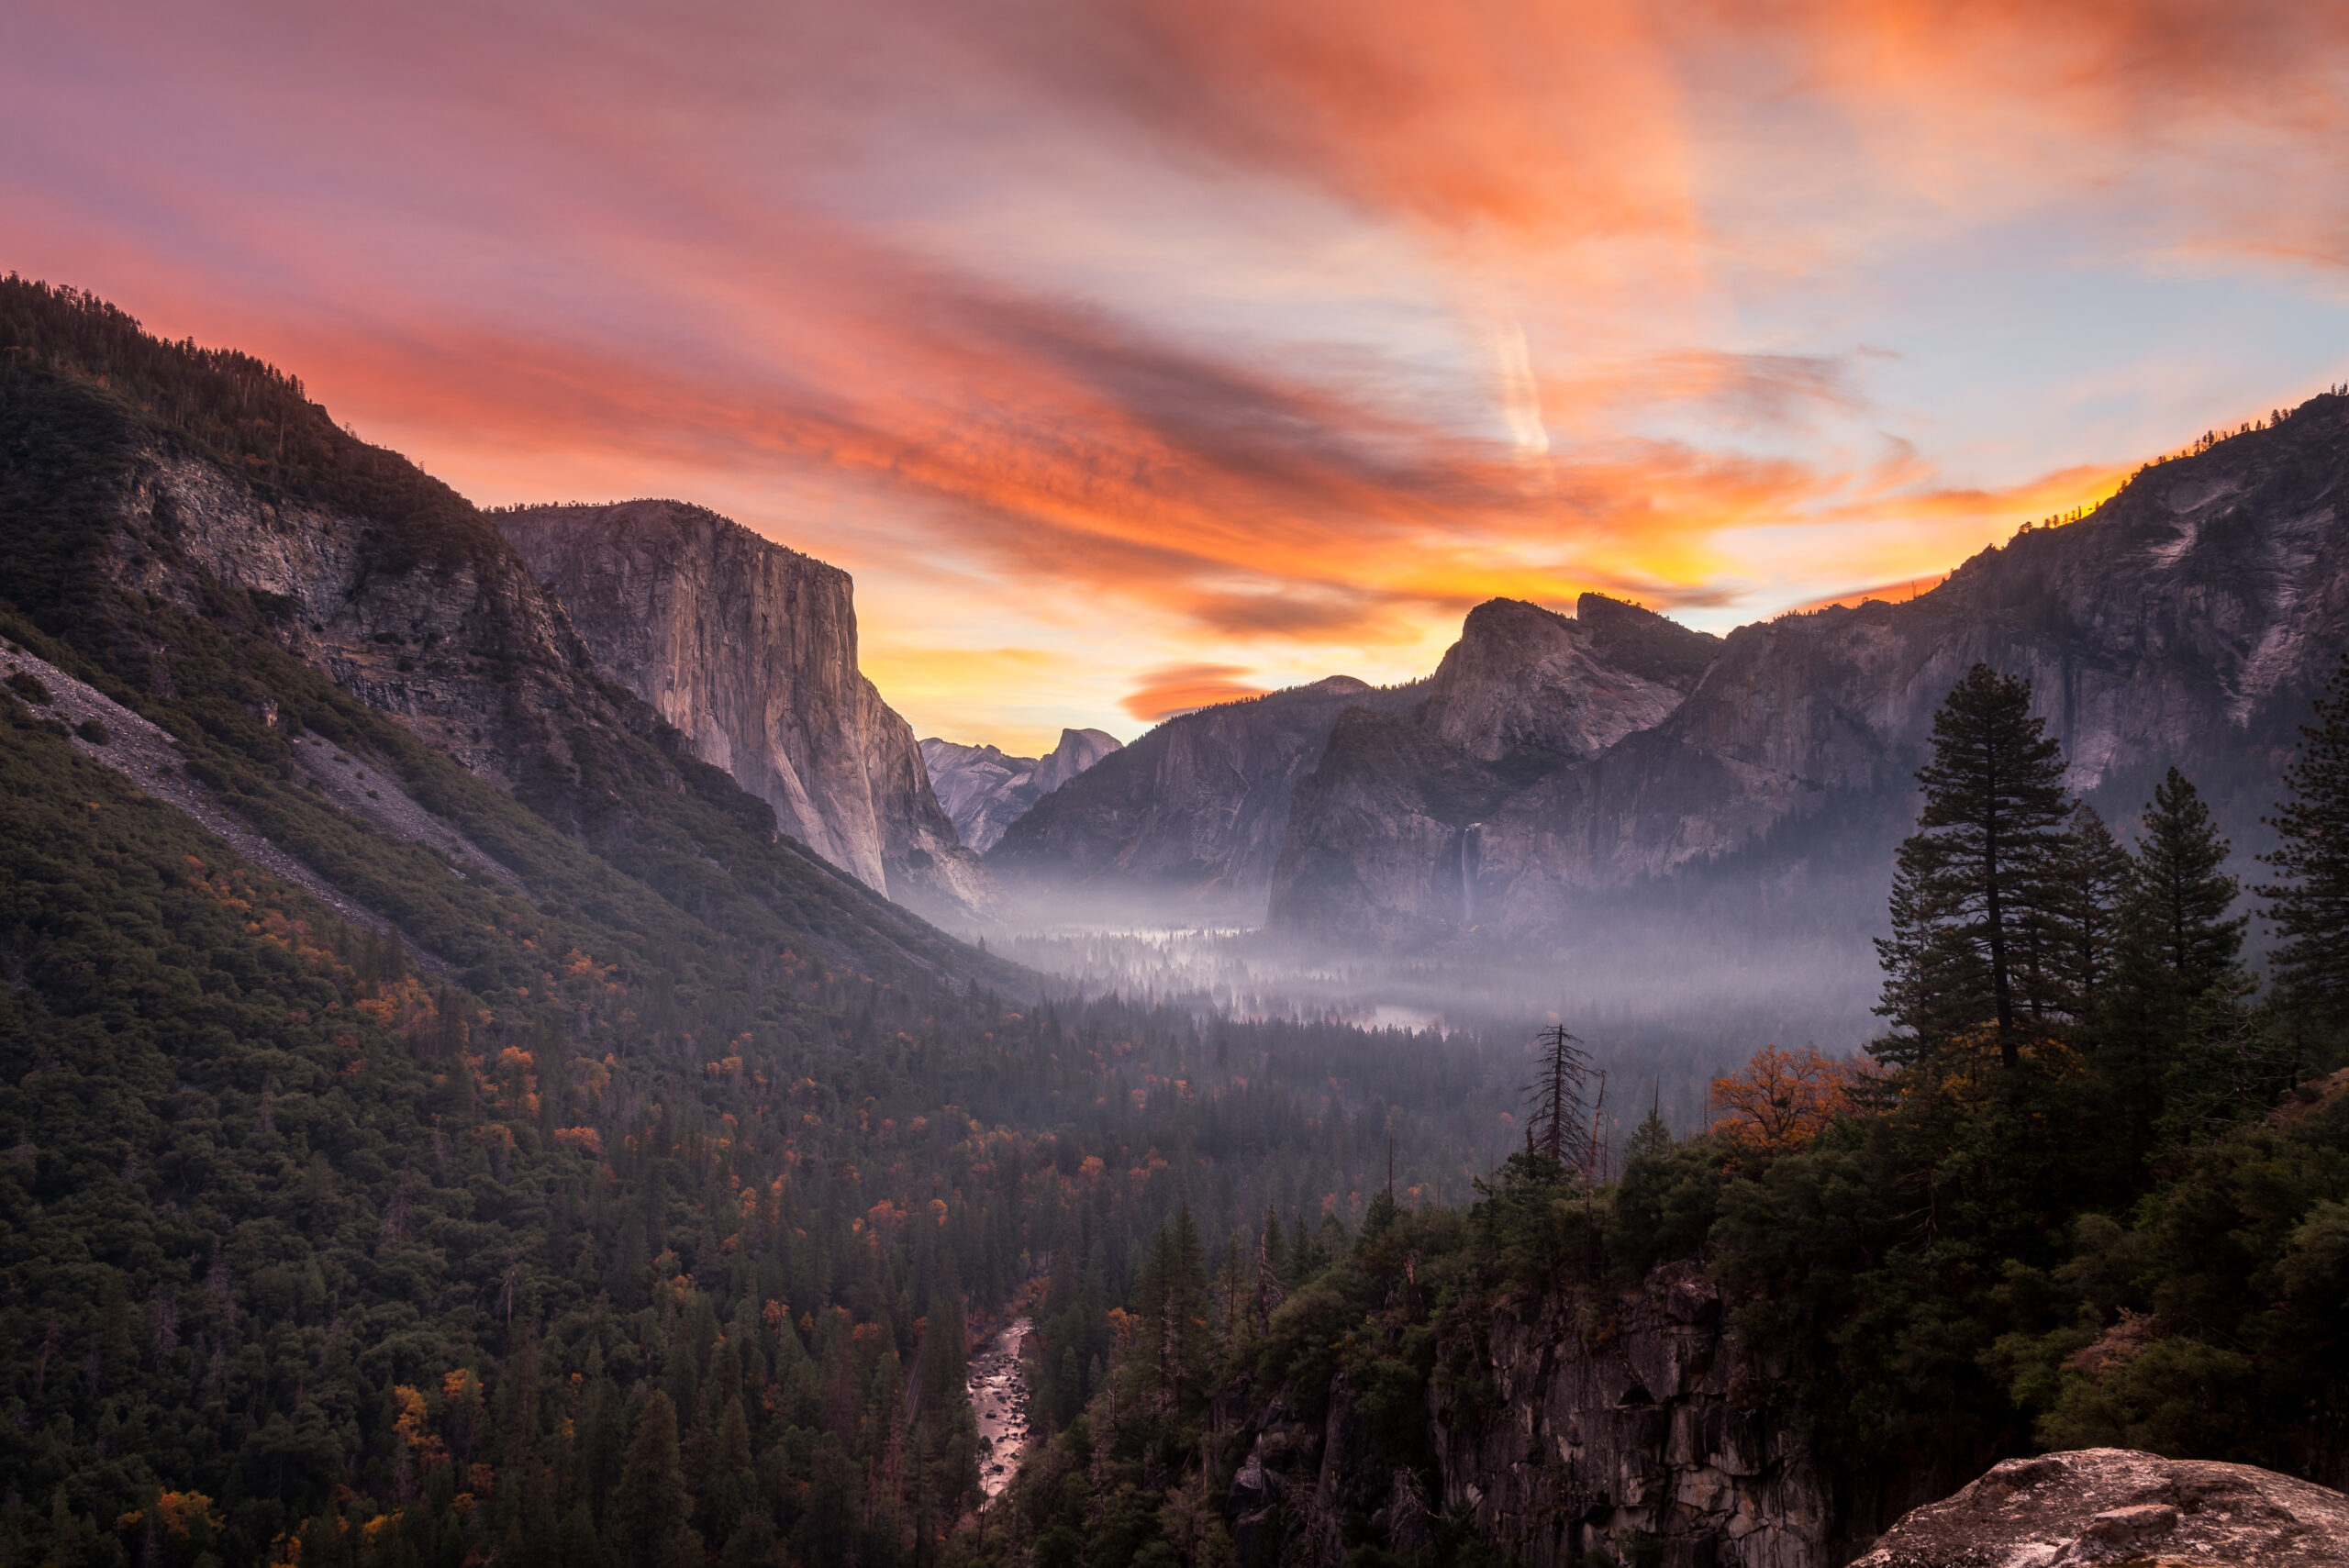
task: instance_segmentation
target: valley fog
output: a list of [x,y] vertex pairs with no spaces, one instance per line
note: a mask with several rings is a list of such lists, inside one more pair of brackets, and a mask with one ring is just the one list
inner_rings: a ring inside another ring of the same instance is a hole
[[1738,1068],[1760,1047],[1814,1045],[1832,1056],[1856,1053],[1881,1028],[1872,1012],[1881,979],[1866,933],[1730,933],[1718,929],[1628,918],[1546,946],[1385,954],[1314,946],[1238,920],[1195,922],[1039,917],[982,937],[991,951],[1091,996],[1116,995],[1133,1005],[1172,1005],[1206,1016],[1341,1022],[1370,1030],[1427,1030],[1464,1059],[1456,1092],[1486,1095],[1514,1109],[1516,1082],[1482,1082],[1487,1062],[1502,1078],[1539,1029],[1561,1022],[1580,1038],[1608,1078],[1609,1110],[1635,1121],[1653,1106],[1682,1135],[1706,1124],[1711,1079]]

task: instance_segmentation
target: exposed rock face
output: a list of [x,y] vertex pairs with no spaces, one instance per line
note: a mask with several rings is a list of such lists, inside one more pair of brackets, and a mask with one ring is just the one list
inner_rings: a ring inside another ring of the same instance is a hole
[[[512,976],[465,968],[479,952],[429,893],[439,878],[405,849],[395,852],[422,881],[362,854],[317,854],[327,803],[437,857],[451,879],[497,884],[493,904],[521,895],[543,914],[587,886],[614,893],[648,944],[683,933],[643,929],[640,913],[666,900],[685,923],[758,929],[800,955],[872,974],[985,974],[1008,991],[1025,984],[1016,971],[971,951],[775,831],[773,809],[701,761],[648,704],[600,674],[565,614],[489,518],[442,483],[348,434],[291,381],[246,358],[131,339],[126,319],[101,307],[19,289],[7,329],[52,347],[13,361],[5,397],[12,439],[0,458],[0,522],[14,574],[0,573],[9,606],[105,675],[96,684],[174,736],[204,790],[155,790],[273,871],[290,855],[289,881],[331,887],[336,909],[402,935],[493,990]],[[95,355],[161,365],[169,392],[140,406],[138,374],[119,392],[79,368],[84,342]],[[420,746],[325,690],[315,672],[410,733]],[[127,753],[161,744],[150,728],[125,725]],[[511,806],[440,763],[441,756],[514,797]],[[262,423],[276,427],[268,457],[248,439]]]
[[157,446],[138,461],[125,502],[128,528],[149,525],[167,548],[144,550],[119,535],[107,573],[122,584],[206,613],[203,576],[263,595],[279,643],[378,709],[392,713],[468,769],[515,787],[538,768],[562,762],[563,716],[580,705],[600,707],[585,648],[524,566],[487,528],[425,543],[362,519],[269,498],[213,463]]
[[1300,1419],[1296,1389],[1283,1389],[1252,1413],[1232,1408],[1237,1385],[1218,1407],[1221,1423],[1242,1426],[1248,1445],[1230,1483],[1229,1505],[1241,1556],[1286,1544],[1289,1561],[1308,1561],[1316,1536],[1334,1540],[1344,1517],[1368,1518],[1397,1551],[1424,1538],[1427,1517],[1464,1509],[1483,1540],[1529,1568],[1577,1568],[1588,1551],[1683,1568],[1832,1568],[1877,1528],[1877,1516],[1955,1485],[1958,1476],[1908,1476],[1903,1496],[1884,1500],[1871,1485],[1837,1485],[1806,1451],[1798,1427],[1769,1403],[1765,1390],[1786,1372],[1729,1332],[1724,1296],[1696,1262],[1660,1264],[1637,1289],[1607,1305],[1598,1319],[1565,1295],[1518,1300],[1447,1320],[1435,1347],[1442,1374],[1429,1385],[1427,1412],[1438,1473],[1425,1477],[1382,1469],[1377,1443],[1343,1373],[1331,1388],[1322,1419]]
[[1695,1262],[1659,1264],[1637,1288],[1610,1302],[1551,1292],[1450,1317],[1439,1330],[1427,1407],[1437,1473],[1389,1472],[1376,1460],[1383,1449],[1343,1373],[1334,1381],[1319,1418],[1304,1419],[1294,1385],[1250,1407],[1244,1383],[1220,1396],[1211,1426],[1240,1431],[1228,1505],[1241,1557],[1283,1551],[1282,1561],[1331,1561],[1345,1519],[1366,1520],[1398,1552],[1425,1542],[1428,1516],[1464,1511],[1483,1541],[1528,1568],[1578,1568],[1589,1552],[1669,1568],[1835,1568],[1860,1555],[1855,1568],[2059,1568],[2096,1563],[2349,1568],[2349,1496],[2254,1467],[2100,1449],[2003,1461],[1960,1488],[1987,1455],[1948,1473],[1953,1460],[1885,1454],[1860,1474],[1830,1469],[1807,1450],[1803,1425],[1771,1402],[1788,1369],[1729,1329],[1730,1301]]
[[983,907],[992,895],[984,869],[960,844],[933,792],[909,728],[859,672],[852,582],[846,573],[776,544],[705,509],[664,500],[608,506],[529,508],[496,515],[499,528],[562,605],[598,666],[647,702],[687,738],[695,752],[774,806],[781,828],[873,888],[919,906],[964,913]]
[[987,865],[1008,882],[1058,894],[1171,895],[1179,908],[1253,916],[1262,909],[1285,832],[1294,783],[1318,760],[1339,714],[1351,706],[1398,711],[1418,702],[1422,687],[1379,689],[1339,675],[1301,687],[1197,711],[1167,721],[1042,799],[1006,832],[988,855]]
[[[68,740],[82,756],[120,773],[142,793],[173,806],[220,839],[251,864],[298,886],[345,919],[372,929],[401,937],[412,959],[437,979],[451,979],[451,967],[400,933],[393,923],[354,901],[333,884],[220,803],[215,792],[185,771],[173,738],[148,719],[27,651],[0,655],[0,672],[31,673],[49,695],[27,695],[27,703],[70,725],[98,724],[105,740],[77,730]],[[393,779],[378,771],[370,787],[330,791],[338,805],[367,817],[393,836],[430,845],[447,855],[460,876],[486,875],[518,888],[518,879],[449,825],[422,809]],[[296,753],[313,773],[327,779],[353,777],[357,767],[346,754],[340,767],[327,760],[337,753],[314,740]]]
[[1009,826],[1041,798],[1121,748],[1121,742],[1103,730],[1064,728],[1056,748],[1042,759],[1011,757],[992,745],[964,746],[936,738],[922,740],[919,749],[934,791],[964,846],[982,854],[994,846]]
[[1720,639],[1678,627],[1662,617],[1594,595],[1583,595],[1574,618],[1519,600],[1495,600],[1475,608],[1431,680],[1417,721],[1436,738],[1485,762],[1522,755],[1567,758],[1591,757],[1628,733],[1654,727],[1678,706],[1720,649]]
[[1453,1382],[1431,1388],[1431,1413],[1443,1475],[1442,1506],[1472,1507],[1481,1537],[1538,1568],[1568,1568],[1586,1551],[1615,1548],[1640,1534],[1658,1539],[1666,1562],[1735,1564],[1742,1568],[1811,1568],[1825,1562],[1837,1522],[1830,1484],[1767,1407],[1747,1397],[1745,1385],[1765,1372],[1726,1330],[1721,1294],[1693,1262],[1657,1268],[1636,1295],[1618,1304],[1609,1336],[1593,1336],[1568,1317],[1560,1299],[1545,1298],[1530,1317],[1500,1312],[1489,1319],[1480,1350],[1495,1398],[1481,1409],[1462,1401]]
[[1272,921],[1308,935],[1394,941],[1470,930],[1494,916],[1488,857],[1506,856],[1515,846],[1486,823],[1569,764],[1589,761],[1626,737],[1661,724],[1681,705],[1720,652],[1721,639],[1689,630],[1647,610],[1585,594],[1573,618],[1520,601],[1494,600],[1472,611],[1417,709],[1408,715],[1353,710],[1341,717],[1316,769],[1300,783],[1272,891]]
[[1626,686],[1604,724],[1580,719],[1544,687],[1575,669],[1557,637],[1518,609],[1505,618],[1512,635],[1447,657],[1446,705],[1407,731],[1364,717],[1337,726],[1329,755],[1299,787],[1270,905],[1276,926],[1323,937],[1393,940],[1482,929],[1518,936],[1554,929],[1598,895],[1776,840],[1784,865],[1798,863],[1805,822],[1865,849],[1865,884],[1841,890],[1849,904],[1880,908],[1889,856],[1939,702],[1976,660],[2032,681],[2040,711],[2071,759],[2073,783],[2119,816],[2141,805],[2159,770],[2175,762],[2195,778],[2240,849],[2255,840],[2295,727],[2349,644],[2349,536],[2341,514],[2349,466],[2349,397],[2321,396],[2277,426],[2149,469],[2082,522],[2024,533],[1974,558],[1935,591],[1900,606],[1874,602],[1746,627],[1730,635],[1685,701],[1643,725],[1641,690]]
[[2249,1465],[2173,1460],[2125,1450],[2094,1449],[2005,1461],[1953,1496],[1910,1512],[1885,1535],[1856,1568],[2071,1568],[2074,1564],[2124,1563],[2143,1565],[2256,1564],[2263,1568],[2335,1568],[2349,1564],[2349,1496]]
[[1122,743],[1104,730],[1063,728],[1060,740],[1053,751],[1039,761],[1032,783],[1040,796],[1052,793],[1115,751],[1122,749]]

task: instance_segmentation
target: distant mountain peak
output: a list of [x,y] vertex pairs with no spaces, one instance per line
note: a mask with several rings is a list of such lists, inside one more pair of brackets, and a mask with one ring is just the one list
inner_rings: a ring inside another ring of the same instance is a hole
[[920,752],[933,789],[964,847],[982,853],[993,847],[1008,827],[1041,799],[1122,748],[1122,743],[1103,729],[1064,728],[1053,751],[1041,759],[1011,756],[991,744],[966,746],[935,738],[920,741]]

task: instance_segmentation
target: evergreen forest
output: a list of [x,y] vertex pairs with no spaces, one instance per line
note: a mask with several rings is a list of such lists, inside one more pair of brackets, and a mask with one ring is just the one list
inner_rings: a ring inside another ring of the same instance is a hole
[[[1590,1084],[1572,1035],[1553,1029],[1528,1092],[1526,1137],[1464,1206],[1404,1204],[1379,1193],[1350,1241],[1285,1229],[1278,1214],[1219,1253],[1181,1212],[1159,1229],[1137,1277],[1127,1349],[1104,1389],[955,1550],[961,1562],[1098,1568],[1132,1563],[1344,1562],[1355,1568],[1505,1562],[1473,1529],[1473,1501],[1440,1473],[1430,1410],[1496,1411],[1484,1337],[1497,1318],[1546,1299],[1597,1348],[1659,1264],[1694,1259],[1729,1295],[1732,1332],[1772,1352],[1740,1397],[1774,1432],[1820,1460],[1852,1513],[1946,1495],[2004,1455],[2102,1446],[2252,1463],[2340,1486],[2349,1463],[2349,1034],[2340,1005],[2349,975],[2349,667],[2317,707],[2276,813],[2275,882],[2245,891],[2221,869],[2227,854],[2191,782],[2172,770],[2147,803],[2132,846],[2065,791],[2062,753],[2032,713],[2029,684],[1976,665],[1938,715],[1917,832],[1902,845],[1883,960],[1885,1033],[1857,1063],[1770,1047],[1715,1088],[1716,1121],[1684,1139],[1653,1117],[1630,1137],[1614,1174],[1586,1133]],[[1327,1423],[1361,1441],[1333,1489],[1307,1473],[1243,1516],[1230,1505],[1252,1444]],[[2240,962],[2254,902],[2285,938],[2264,991]],[[1586,1550],[1581,1568],[1653,1562],[1662,1543],[1633,1535]]]

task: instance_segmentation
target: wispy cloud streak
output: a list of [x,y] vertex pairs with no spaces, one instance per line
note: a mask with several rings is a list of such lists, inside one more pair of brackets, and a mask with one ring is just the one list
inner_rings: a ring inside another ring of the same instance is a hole
[[2058,7],[1910,0],[889,0],[584,9],[547,0],[334,12],[262,0],[88,7],[30,0],[0,20],[0,265],[103,289],[168,331],[253,347],[295,367],[336,408],[489,500],[668,491],[705,497],[858,572],[876,667],[895,671],[925,728],[1018,742],[1044,693],[1079,721],[1147,717],[1209,689],[1425,669],[1464,607],[1496,593],[1560,602],[1593,587],[1720,624],[1946,568],[2020,521],[2087,499],[2134,458],[2332,379],[2349,352],[2349,11],[2115,0]]

